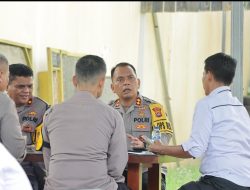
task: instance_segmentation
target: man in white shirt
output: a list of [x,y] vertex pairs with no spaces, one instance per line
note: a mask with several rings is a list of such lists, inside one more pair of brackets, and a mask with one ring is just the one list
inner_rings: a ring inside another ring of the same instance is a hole
[[236,60],[229,56],[223,53],[218,53],[209,57],[205,61],[205,66],[202,80],[204,89],[206,96],[197,103],[194,114],[192,132],[189,140],[181,145],[173,146],[162,145],[158,142],[149,147],[150,151],[182,158],[192,158],[202,157],[200,170],[202,177],[196,182],[190,182],[182,186],[179,190],[196,190],[200,189],[205,190],[250,190],[250,121],[248,113],[242,103],[235,97],[233,97],[229,86],[232,82],[235,73],[236,65]]
[[0,160],[0,190],[32,190],[31,186],[27,177],[24,171],[20,165],[17,161],[7,150],[0,142],[0,155],[1,153]]

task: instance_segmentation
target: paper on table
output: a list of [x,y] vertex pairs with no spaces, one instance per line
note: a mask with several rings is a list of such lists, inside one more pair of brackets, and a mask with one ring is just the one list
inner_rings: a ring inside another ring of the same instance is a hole
[[129,154],[144,155],[155,155],[155,154],[149,151],[144,151],[138,152],[132,151],[128,151]]

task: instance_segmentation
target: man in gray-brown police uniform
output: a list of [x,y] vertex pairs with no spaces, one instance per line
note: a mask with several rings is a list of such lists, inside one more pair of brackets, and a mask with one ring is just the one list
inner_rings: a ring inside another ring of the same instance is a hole
[[[114,93],[120,98],[111,102],[110,105],[116,109],[122,116],[125,124],[126,132],[131,143],[132,144],[128,143],[128,150],[131,150],[131,144],[133,148],[142,148],[146,145],[138,138],[141,135],[145,135],[151,139],[153,131],[156,126],[159,127],[160,139],[163,144],[168,144],[172,136],[173,132],[171,125],[164,110],[162,105],[152,100],[141,95],[138,91],[140,85],[140,81],[137,77],[135,68],[131,64],[124,62],[118,64],[112,68],[111,73],[112,82],[111,87]],[[148,172],[143,172],[142,179],[142,186],[143,190],[147,190]],[[165,175],[167,171],[163,165],[162,170],[162,190],[165,190]],[[124,175],[126,176],[126,170]]]
[[[23,135],[27,137],[27,145],[35,146],[35,150],[41,150],[43,141],[41,132],[42,126],[43,117],[45,112],[49,107],[47,103],[38,97],[33,96],[33,72],[31,68],[24,64],[19,63],[15,64],[11,64],[9,67],[10,74],[9,77],[9,82],[7,90],[10,97],[14,100],[19,118]],[[21,164],[27,175],[31,183],[34,190],[43,190],[44,185],[45,171],[45,167],[43,162],[35,162],[25,161],[21,163]],[[35,151],[34,149],[31,150]]]
[[123,120],[118,112],[98,99],[101,95],[103,90],[105,79],[106,69],[106,65],[103,59],[94,55],[87,55],[77,60],[75,71],[75,76],[73,76],[73,82],[77,92],[68,100],[60,104],[54,106],[46,112],[44,120],[43,137],[44,135],[44,145],[43,149],[45,165],[47,172],[47,176],[44,190],[92,189],[113,190],[126,190],[127,188],[124,182],[124,178],[122,174],[128,160],[128,155],[127,151],[125,130]]

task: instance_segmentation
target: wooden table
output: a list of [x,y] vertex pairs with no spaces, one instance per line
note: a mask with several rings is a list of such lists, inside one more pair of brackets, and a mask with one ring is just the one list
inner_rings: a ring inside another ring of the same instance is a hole
[[[128,165],[127,184],[131,189],[132,190],[141,190],[142,188],[142,168],[144,167],[148,167],[148,189],[151,190],[161,190],[161,165],[164,163],[175,162],[176,158],[171,157],[167,156],[157,155],[149,153],[143,154],[135,154],[129,153]],[[36,152],[28,152],[25,157],[24,161],[41,162],[43,162],[43,157],[42,152],[38,151]]]
[[170,157],[169,156],[157,155],[137,154],[129,153],[128,167],[128,171],[127,184],[132,190],[141,190],[142,188],[142,168],[144,167],[148,167],[148,189],[151,190],[161,190],[161,166],[163,163],[167,163],[176,161],[176,158]]

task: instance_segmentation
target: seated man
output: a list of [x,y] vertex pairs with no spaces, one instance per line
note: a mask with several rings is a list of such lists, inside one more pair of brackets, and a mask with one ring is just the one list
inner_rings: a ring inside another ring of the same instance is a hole
[[73,76],[73,83],[77,92],[68,100],[60,104],[55,105],[45,114],[43,131],[44,141],[43,153],[47,174],[46,182],[44,190],[94,189],[111,190],[126,190],[127,188],[124,182],[124,178],[122,174],[128,160],[128,155],[126,145],[126,136],[123,121],[119,113],[98,99],[102,94],[105,79],[106,69],[106,65],[103,59],[97,56],[91,55],[86,55],[77,61],[75,69],[75,76]]
[[4,56],[0,54],[0,141],[15,158],[20,162],[23,160],[26,154],[26,144],[25,137],[22,136],[21,129],[18,119],[17,112],[13,100],[9,97],[5,91],[7,87],[9,79],[9,68],[8,61]]
[[[131,64],[122,62],[118,64],[111,70],[111,74],[112,82],[111,87],[114,93],[120,98],[110,103],[110,105],[118,111],[122,116],[125,124],[126,132],[128,135],[129,140],[131,140],[131,145],[128,142],[128,150],[130,150],[132,145],[133,148],[142,148],[146,146],[138,137],[141,135],[145,135],[149,138],[152,138],[152,134],[154,129],[158,128],[160,132],[160,138],[163,143],[167,145],[172,135],[173,131],[169,121],[164,111],[163,106],[158,103],[143,96],[138,92],[140,85],[140,81],[137,77],[135,68]],[[148,178],[148,172],[144,172],[142,178],[142,186],[143,190],[147,190]],[[165,167],[162,167],[162,190],[166,190],[165,183],[165,175],[167,171]],[[126,176],[126,170],[125,173]]]
[[[12,64],[9,68],[10,72],[8,89],[8,93],[10,97],[14,100],[19,117],[19,121],[21,125],[23,134],[27,137],[27,145],[36,146],[36,150],[41,150],[42,144],[42,138],[41,131],[43,118],[45,111],[49,108],[48,104],[38,97],[32,96],[33,86],[33,72],[31,68],[26,65],[22,64]],[[28,162],[26,161],[21,164],[29,178],[31,182],[32,186],[34,190],[43,190],[45,173],[45,168],[43,162]]]
[[223,53],[218,53],[208,57],[205,61],[203,76],[202,80],[204,90],[206,97],[197,102],[193,119],[193,123],[192,132],[189,140],[181,145],[175,146],[171,146],[163,145],[158,142],[149,146],[149,150],[158,153],[181,158],[197,158],[202,157],[200,171],[202,176],[197,182],[190,182],[182,186],[179,190],[250,190],[250,118],[243,104],[235,97],[233,97],[229,86],[232,82],[235,74],[236,64],[236,60],[229,56]]

